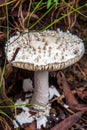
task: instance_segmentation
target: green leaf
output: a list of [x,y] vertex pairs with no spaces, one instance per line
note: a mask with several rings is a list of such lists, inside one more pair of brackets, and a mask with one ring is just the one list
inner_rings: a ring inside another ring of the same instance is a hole
[[56,5],[57,6],[59,2],[59,0],[54,0],[54,1]]
[[51,5],[51,0],[48,0],[47,3],[47,9],[49,9]]

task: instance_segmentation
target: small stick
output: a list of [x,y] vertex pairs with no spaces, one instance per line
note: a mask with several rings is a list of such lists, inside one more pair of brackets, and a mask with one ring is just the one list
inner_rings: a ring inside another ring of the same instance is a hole
[[11,60],[11,61],[15,60],[15,58],[17,54],[18,53],[20,48],[18,47],[15,52]]

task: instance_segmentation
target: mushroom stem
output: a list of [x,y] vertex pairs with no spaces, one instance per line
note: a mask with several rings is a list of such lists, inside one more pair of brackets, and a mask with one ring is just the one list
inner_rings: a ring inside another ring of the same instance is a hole
[[36,71],[34,75],[34,82],[35,86],[34,90],[34,94],[31,100],[31,103],[35,105],[41,105],[45,106],[48,102],[48,87],[49,89],[48,80],[48,71]]

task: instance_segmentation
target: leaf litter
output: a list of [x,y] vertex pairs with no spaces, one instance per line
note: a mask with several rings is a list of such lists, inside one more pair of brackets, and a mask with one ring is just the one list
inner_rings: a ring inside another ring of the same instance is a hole
[[[61,96],[54,95],[50,101],[49,100],[49,104],[50,102],[52,107],[50,111],[50,117],[48,117],[48,121],[45,128],[42,127],[40,130],[57,130],[57,129],[61,130],[65,130],[69,129],[73,130],[77,129],[82,130],[86,130],[87,128],[87,77],[87,49],[86,47],[86,52],[84,56],[80,61],[74,65],[66,69],[61,72],[54,72],[50,73],[49,77],[50,87],[51,85],[55,86],[58,91],[60,95]],[[22,84],[24,79],[28,78],[29,74],[33,83],[33,72],[28,72],[24,70],[18,69],[13,68],[8,64],[4,74],[5,82],[5,83],[2,88],[2,92],[1,96],[3,95],[4,87],[6,93],[5,97],[3,97],[3,99],[8,100],[8,97],[14,101],[14,102],[19,98],[25,100],[25,95],[30,94],[29,92],[24,92],[22,88]],[[68,28],[72,32],[76,32],[79,36],[83,36],[85,42],[86,41],[87,43],[87,24],[83,24],[83,23],[87,23],[85,18],[80,16],[78,16],[79,22],[76,18],[76,11],[74,16],[74,14],[64,18],[65,23],[65,25],[63,21],[55,24],[54,27],[52,25],[51,29],[55,29],[59,26],[63,27],[63,29]],[[13,19],[13,26],[11,23],[11,27],[13,27],[13,30],[10,30],[10,33],[14,33],[15,28],[21,31],[20,26],[24,26],[22,24],[18,25],[19,21],[19,19],[17,19],[18,13],[17,9],[18,5],[21,5],[21,0],[19,0],[18,3],[14,3],[14,6],[10,12],[10,17],[14,18]],[[53,11],[51,13],[51,22],[61,14],[64,13],[69,12],[70,8],[65,5],[61,4],[60,5],[60,6]],[[0,44],[1,49],[0,50],[0,65],[2,66],[4,58],[6,57],[2,54],[2,48],[1,46],[2,40],[6,38],[6,34],[5,31],[6,30],[1,27],[0,38],[1,43]],[[35,121],[30,124],[27,124],[19,127],[19,130],[37,130],[36,121]],[[41,14],[41,10],[31,15],[32,19],[30,25],[29,29],[30,28],[32,28],[32,24],[31,23],[38,19],[42,13]],[[32,29],[39,29],[43,27],[41,26],[47,25],[49,21],[49,16],[48,19],[46,18],[39,22],[39,26],[37,26]],[[1,24],[5,26],[6,20],[6,16],[4,8],[2,7],[1,10],[2,22],[1,20],[0,26]],[[30,11],[28,15],[26,9],[24,10],[21,9],[22,15],[25,20],[26,14],[29,18],[30,15]],[[6,129],[13,130],[11,129],[10,125],[8,129],[8,122],[6,118],[6,122],[1,116],[0,120],[4,121],[5,125],[3,126],[7,125]],[[70,5],[77,7],[78,6],[78,1],[75,2],[71,0]],[[10,109],[5,108],[7,113],[7,109],[11,114],[10,115],[14,114],[14,110],[8,110]],[[4,7],[5,1],[1,0],[0,2]],[[85,15],[87,12],[84,8],[82,11]],[[79,1],[80,5],[85,3],[85,0],[81,3]],[[0,104],[1,107],[4,104]],[[2,129],[1,126],[0,124],[0,129]],[[0,98],[2,102],[2,98],[2,97]],[[9,103],[9,101],[7,105],[11,104]],[[17,110],[18,114],[19,110]],[[68,20],[68,25],[67,23]],[[73,29],[72,27],[73,24]]]

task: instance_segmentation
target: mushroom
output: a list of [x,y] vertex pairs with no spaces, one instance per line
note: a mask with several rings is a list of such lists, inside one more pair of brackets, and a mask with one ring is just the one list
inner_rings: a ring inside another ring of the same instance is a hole
[[[50,30],[46,30],[42,32],[28,32],[26,29],[25,31],[22,35],[18,33],[14,36],[10,37],[11,38],[7,41],[5,49],[8,61],[11,62],[12,66],[24,69],[29,70],[35,71],[34,76],[34,93],[32,97],[31,102],[34,105],[41,105],[45,106],[48,102],[48,92],[49,86],[48,77],[49,71],[54,71],[63,69],[71,65],[80,60],[80,59],[83,55],[85,50],[83,41],[77,36],[73,34],[72,35],[69,31],[65,32],[64,32],[59,29],[57,29],[57,31]],[[19,48],[18,52],[17,52],[15,56],[15,51]]]

